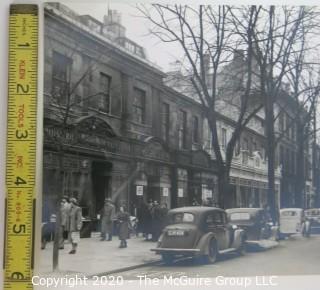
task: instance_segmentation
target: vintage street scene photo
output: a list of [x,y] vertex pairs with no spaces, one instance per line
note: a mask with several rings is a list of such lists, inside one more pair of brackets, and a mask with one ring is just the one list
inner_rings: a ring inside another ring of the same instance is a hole
[[[41,234],[41,250],[39,246],[38,274],[46,277],[78,274],[87,277],[118,276],[116,281],[171,277],[222,277],[320,275],[320,118],[320,8],[312,6],[205,5],[195,4],[129,4],[103,1],[98,3],[81,2],[51,3],[44,4],[43,171]],[[273,283],[269,280],[260,283]]]

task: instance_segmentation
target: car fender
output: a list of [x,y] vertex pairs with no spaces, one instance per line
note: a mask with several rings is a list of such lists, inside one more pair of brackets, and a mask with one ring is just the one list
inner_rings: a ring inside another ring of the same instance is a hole
[[209,253],[208,250],[208,244],[211,238],[215,238],[215,237],[214,233],[210,232],[212,233],[208,233],[202,236],[198,242],[196,248],[201,250],[200,251],[201,255],[207,255]]
[[238,249],[241,245],[242,241],[245,237],[245,231],[242,229],[236,229],[234,232],[234,237],[233,241],[232,248]]
[[160,248],[161,248],[161,244],[164,236],[166,234],[162,233],[159,238],[157,242],[157,246],[155,247]]
[[271,226],[271,236],[270,238],[274,240],[278,240],[279,238],[279,236],[280,230],[278,226],[273,226],[275,225]]

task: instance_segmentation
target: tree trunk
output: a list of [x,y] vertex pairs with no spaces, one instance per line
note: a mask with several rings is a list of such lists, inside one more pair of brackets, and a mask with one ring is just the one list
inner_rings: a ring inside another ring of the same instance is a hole
[[230,203],[230,196],[229,192],[230,188],[229,179],[229,171],[225,166],[221,167],[223,166],[219,167],[218,180],[218,204],[220,208],[228,208],[228,207]]
[[267,140],[266,147],[266,151],[268,159],[268,187],[267,200],[270,211],[270,214],[273,222],[276,222],[278,218],[278,212],[276,207],[275,196],[275,147],[274,124],[274,119],[273,100],[268,95],[266,98],[265,115],[266,113],[266,134]]
[[303,198],[303,194],[305,190],[305,174],[304,153],[304,141],[305,143],[304,136],[304,130],[298,124],[297,137],[298,150],[297,153],[297,175],[295,193],[295,207],[302,208],[304,207]]

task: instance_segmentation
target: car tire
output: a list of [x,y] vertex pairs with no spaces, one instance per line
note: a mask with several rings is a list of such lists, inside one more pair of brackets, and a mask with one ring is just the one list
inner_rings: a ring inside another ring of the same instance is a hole
[[281,239],[281,234],[279,230],[277,230],[275,234],[275,238],[274,236],[275,241],[280,241]]
[[164,254],[160,255],[162,256],[162,261],[167,265],[172,265],[174,260],[174,256],[170,254]]
[[216,262],[218,255],[218,247],[216,239],[213,238],[209,240],[208,247],[208,256],[207,254],[206,259],[207,263],[212,264]]

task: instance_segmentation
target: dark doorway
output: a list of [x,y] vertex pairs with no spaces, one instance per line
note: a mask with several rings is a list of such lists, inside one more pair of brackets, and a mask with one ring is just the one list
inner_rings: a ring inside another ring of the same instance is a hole
[[92,179],[93,193],[94,197],[93,198],[95,202],[95,213],[98,213],[102,208],[104,204],[104,199],[108,197],[112,198],[111,197],[111,188],[110,183],[111,179],[112,163],[108,162],[98,162],[94,161],[92,165]]

